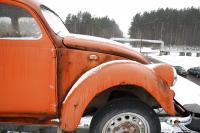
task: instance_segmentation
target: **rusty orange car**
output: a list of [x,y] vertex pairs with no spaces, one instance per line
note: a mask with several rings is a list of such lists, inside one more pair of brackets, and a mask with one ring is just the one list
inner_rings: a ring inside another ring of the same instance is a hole
[[90,133],[116,133],[120,132],[141,133],[159,133],[161,128],[158,116],[153,109],[159,108],[163,108],[168,115],[174,116],[184,114],[184,110],[174,99],[175,92],[169,88],[175,83],[176,78],[176,74],[172,66],[165,64],[153,64],[147,59],[139,53],[135,52],[134,50],[123,47],[120,43],[102,38],[73,34],[69,33],[62,21],[56,13],[44,5],[34,0],[0,0],[0,7],[0,89],[0,124],[7,124],[37,125],[48,126],[58,126],[64,131],[68,132],[75,131],[82,117],[89,114],[94,116],[90,126]]

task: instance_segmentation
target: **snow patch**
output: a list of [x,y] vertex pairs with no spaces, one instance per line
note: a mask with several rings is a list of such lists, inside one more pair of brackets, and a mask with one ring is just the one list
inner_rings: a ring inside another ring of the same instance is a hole
[[188,104],[198,104],[200,107],[200,86],[199,86],[196,84],[180,76],[178,76],[177,83],[172,87],[171,87],[175,92],[176,96],[175,94],[175,99],[180,103],[183,105]]
[[153,58],[162,62],[164,62],[174,66],[181,66],[187,70],[192,67],[195,67],[200,66],[200,57],[188,56],[177,56],[176,54],[172,54],[172,55],[161,56],[151,55],[152,58],[153,56]]
[[[175,92],[175,98],[179,103],[183,105],[190,104],[198,104],[200,107],[200,86],[180,76],[177,76],[177,80],[176,84],[172,87],[171,87]],[[161,56],[155,55],[151,55],[151,57],[162,62],[164,62],[174,66],[181,66],[185,68],[187,70],[192,67],[195,67],[200,66],[200,59],[199,57],[187,56],[178,56],[178,53],[172,53],[172,55]]]

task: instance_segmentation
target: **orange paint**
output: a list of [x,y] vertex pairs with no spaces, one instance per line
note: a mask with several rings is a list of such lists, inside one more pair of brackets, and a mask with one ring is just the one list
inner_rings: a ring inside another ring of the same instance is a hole
[[[0,123],[4,123],[4,122],[49,124],[52,118],[59,118],[60,120],[60,126],[66,131],[71,131],[75,130],[87,106],[96,95],[116,85],[136,85],[143,88],[156,99],[159,104],[171,115],[175,115],[175,111],[173,103],[174,92],[170,88],[173,81],[173,72],[171,67],[165,64],[153,65],[140,54],[132,50],[119,46],[114,45],[116,42],[104,41],[89,37],[88,39],[83,36],[77,35],[69,35],[63,38],[55,34],[45,19],[41,11],[40,6],[41,4],[32,0],[1,0],[0,4],[12,5],[25,10],[37,21],[42,33],[42,37],[34,40],[28,39],[4,39],[0,38],[0,74],[0,83],[1,87],[0,92]],[[84,73],[92,72],[89,76],[84,74]],[[78,82],[80,78],[83,82]],[[95,72],[91,71],[96,68]],[[107,63],[113,61],[115,63]],[[52,123],[56,125],[59,123]]]
[[[168,86],[157,77],[155,72],[151,69],[149,69],[143,65],[133,62],[122,62],[118,62],[109,64],[102,67],[97,68],[94,73],[84,80],[77,85],[75,84],[76,87],[71,90],[66,98],[63,103],[62,113],[61,118],[61,125],[64,129],[72,131],[77,126],[82,115],[85,109],[91,100],[98,94],[105,90],[114,86],[121,85],[135,85],[139,86],[143,88],[148,92],[159,102],[166,112],[172,115],[175,115],[175,110],[173,105],[173,101],[174,93]],[[164,68],[169,66],[165,66],[161,66]]]
[[41,29],[42,33],[42,37],[34,40],[24,39],[0,39],[0,54],[1,58],[0,67],[0,82],[1,86],[0,99],[0,116],[6,116],[12,114],[44,114],[55,115],[57,111],[57,88],[56,84],[57,66],[57,57],[53,57],[53,51],[55,47],[52,42],[49,38],[37,15],[28,8],[22,4],[17,2],[11,1],[5,1],[1,1],[1,2],[21,8],[26,10],[30,14],[34,17]]
[[[136,51],[130,50],[121,46],[118,45],[118,43],[110,41],[108,41],[104,39],[94,38],[86,36],[81,35],[77,35],[73,34],[73,35],[68,36],[64,38],[64,44],[68,47],[70,47],[85,50],[93,51],[97,51],[103,53],[105,53],[115,55],[123,57],[146,64],[150,63],[150,62],[138,53]],[[122,43],[121,45],[123,45]]]
[[[69,49],[64,48],[59,51],[62,53],[62,56],[59,61],[60,61],[59,71],[60,71],[58,83],[59,88],[59,95],[60,93],[59,99],[61,106],[64,99],[67,94],[67,93],[73,85],[80,77],[83,74],[87,71],[96,66],[98,66],[98,65],[108,61],[115,60],[124,59],[124,58],[116,56],[95,52],[79,50]],[[89,57],[91,55],[96,55],[98,58],[98,60],[90,60]],[[66,69],[69,68],[71,69]]]

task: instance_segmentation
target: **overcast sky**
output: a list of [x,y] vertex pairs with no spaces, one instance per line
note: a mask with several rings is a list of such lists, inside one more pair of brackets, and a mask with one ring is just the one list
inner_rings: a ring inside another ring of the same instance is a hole
[[60,15],[63,20],[64,21],[66,17],[69,13],[76,14],[80,11],[85,12],[83,11],[87,11],[89,12],[94,16],[100,17],[104,16],[108,16],[109,18],[114,19],[119,26],[120,28],[123,32],[125,36],[127,36],[128,30],[129,27],[133,17],[136,13],[147,11],[155,10],[159,8],[167,8],[165,7],[173,8],[182,9],[180,8],[195,7],[200,7],[200,0],[40,0],[53,10],[59,15]]

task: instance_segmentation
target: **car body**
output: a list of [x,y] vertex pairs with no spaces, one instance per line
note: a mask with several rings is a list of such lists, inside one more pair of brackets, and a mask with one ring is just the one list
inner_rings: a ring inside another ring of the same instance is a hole
[[187,76],[187,72],[183,67],[179,66],[174,66],[174,68],[175,68],[178,75],[186,77]]
[[179,52],[179,56],[185,56],[185,52]]
[[200,77],[200,67],[193,67],[189,69],[188,70],[188,74],[190,74],[198,78]]
[[[135,101],[136,108],[132,107],[132,111],[137,111],[137,107],[140,107],[141,112],[144,111],[142,104],[152,112],[153,108],[162,107],[169,115],[173,116],[187,112],[183,109],[177,109],[182,107],[178,105],[174,101],[174,91],[169,88],[174,84],[176,74],[172,66],[165,64],[153,64],[140,54],[130,49],[120,46],[121,44],[116,42],[96,37],[86,36],[82,35],[70,34],[57,14],[50,9],[34,0],[29,1],[25,0],[0,0],[0,6],[1,10],[0,15],[0,29],[0,53],[1,57],[0,68],[0,82],[1,86],[0,95],[0,123],[36,124],[47,125],[53,125],[61,127],[65,131],[74,131],[77,127],[82,117],[87,114],[94,114],[98,111],[100,115],[105,115],[99,110],[109,105],[115,101],[113,105],[119,105],[121,100],[126,104],[131,104],[130,101]],[[127,111],[129,106],[124,107]],[[156,126],[155,130],[160,130]],[[126,99],[131,97],[131,100]]]
[[186,52],[186,56],[192,56],[192,52]]

